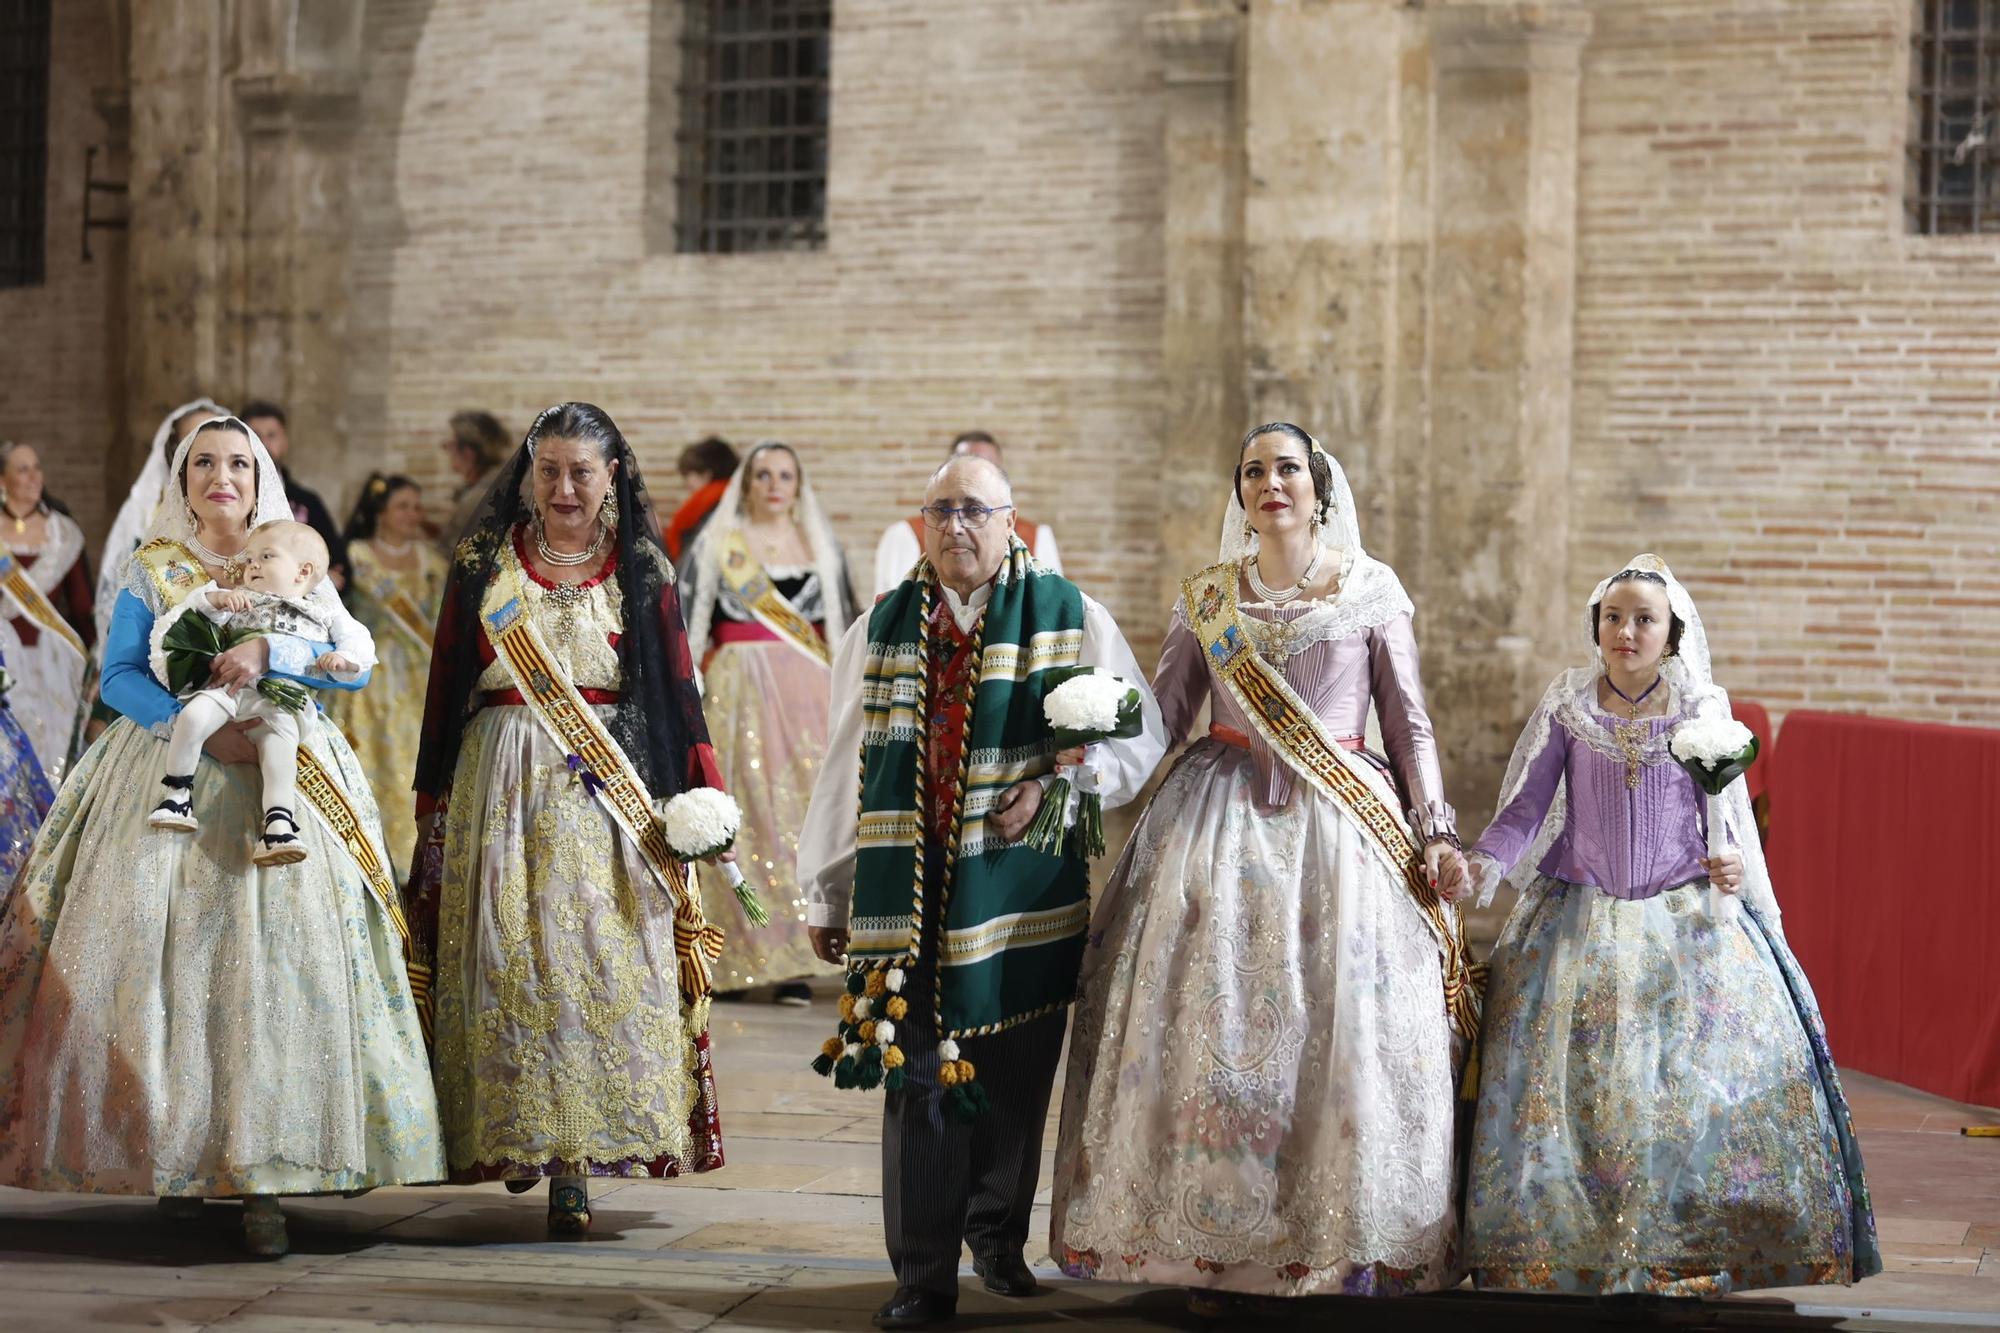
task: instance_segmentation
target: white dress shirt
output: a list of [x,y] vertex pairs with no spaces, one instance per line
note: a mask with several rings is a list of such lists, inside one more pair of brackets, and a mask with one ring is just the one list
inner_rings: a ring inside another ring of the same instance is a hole
[[[848,925],[855,872],[860,750],[863,732],[862,685],[868,645],[868,617],[848,628],[833,657],[828,757],[821,767],[798,844],[799,879],[806,893],[808,925],[843,929]],[[1096,790],[1106,810],[1127,803],[1141,792],[1168,749],[1162,716],[1145,675],[1108,611],[1086,595],[1080,664],[1105,670],[1140,690],[1142,729],[1137,737],[1099,742],[1087,747],[1084,763],[1096,780]],[[941,589],[961,631],[970,631],[991,595],[990,583],[963,601],[949,588]],[[1041,779],[1044,786],[1054,777],[1051,773]]]

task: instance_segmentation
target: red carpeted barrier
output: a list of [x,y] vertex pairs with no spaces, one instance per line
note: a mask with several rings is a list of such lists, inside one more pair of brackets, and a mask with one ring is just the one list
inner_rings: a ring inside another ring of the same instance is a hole
[[1802,710],[1788,715],[1770,758],[1771,830],[1766,850],[1788,940],[1812,982],[1824,1013],[1834,1055],[1841,1065],[1964,1102],[2000,1106],[2000,807],[2000,732]]

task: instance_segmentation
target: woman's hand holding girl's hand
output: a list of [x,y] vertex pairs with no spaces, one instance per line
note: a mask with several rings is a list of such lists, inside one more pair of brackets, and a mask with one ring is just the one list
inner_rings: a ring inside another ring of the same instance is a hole
[[1463,852],[1446,842],[1438,841],[1429,844],[1424,850],[1424,861],[1428,880],[1446,902],[1455,902],[1468,895],[1471,887],[1468,867]]

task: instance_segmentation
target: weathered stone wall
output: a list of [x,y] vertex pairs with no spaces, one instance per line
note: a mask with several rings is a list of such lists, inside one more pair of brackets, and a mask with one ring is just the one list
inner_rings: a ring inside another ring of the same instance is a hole
[[[122,339],[106,335],[118,326],[123,297],[123,236],[111,230],[91,234],[92,262],[83,262],[80,245],[86,148],[111,147],[115,134],[97,108],[97,92],[118,82],[118,50],[107,4],[79,3],[52,7],[45,282],[36,287],[0,289],[0,436],[34,444],[44,461],[48,490],[69,504],[88,533],[99,533],[109,517],[104,508],[106,460],[123,428]],[[98,177],[123,180],[123,155],[100,151],[94,168]],[[94,215],[122,216],[121,202],[105,196],[92,207]]]

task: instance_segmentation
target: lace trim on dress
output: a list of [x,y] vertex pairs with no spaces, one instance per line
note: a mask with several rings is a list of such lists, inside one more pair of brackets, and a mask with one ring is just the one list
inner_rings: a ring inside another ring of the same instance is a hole
[[[1274,619],[1246,615],[1247,629],[1261,652],[1265,646],[1259,636],[1283,640],[1285,653],[1294,654],[1322,642],[1343,640],[1375,628],[1403,614],[1414,615],[1414,606],[1391,567],[1365,554],[1350,558],[1341,589],[1333,600],[1320,599],[1282,606],[1256,601],[1240,603],[1241,609],[1267,611]],[[1286,613],[1303,605],[1305,613],[1286,619]]]
[[84,541],[82,530],[75,522],[52,508],[44,514],[45,538],[43,546],[35,551],[12,547],[14,555],[34,557],[33,567],[24,566],[23,571],[33,586],[45,595],[51,594],[62,581],[83,551]]
[[[1614,728],[1628,721],[1602,710],[1596,696],[1596,675],[1592,672],[1584,685],[1559,702],[1554,715],[1579,741],[1598,754],[1622,763],[1630,757],[1614,733]],[[1670,726],[1651,736],[1637,748],[1636,755],[1640,765],[1651,766],[1674,761],[1669,748]],[[1667,712],[1651,717],[1641,717],[1637,721],[1649,723],[1660,720],[1676,722],[1684,719],[1683,697],[1672,680],[1665,683],[1668,694]]]

